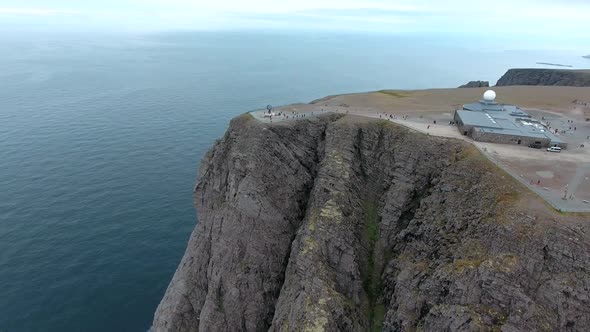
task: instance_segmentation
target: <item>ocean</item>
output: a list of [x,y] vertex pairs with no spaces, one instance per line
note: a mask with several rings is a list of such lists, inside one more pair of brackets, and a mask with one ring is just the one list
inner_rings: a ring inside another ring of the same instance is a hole
[[147,331],[155,310],[173,274],[197,220],[191,197],[200,158],[225,130],[231,118],[243,112],[272,105],[306,102],[332,94],[396,88],[411,89],[454,87],[472,80],[496,80],[510,67],[538,67],[538,61],[563,63],[582,66],[589,61],[566,51],[523,51],[460,40],[410,36],[292,32],[182,32],[151,34],[0,34],[0,65],[0,332]]

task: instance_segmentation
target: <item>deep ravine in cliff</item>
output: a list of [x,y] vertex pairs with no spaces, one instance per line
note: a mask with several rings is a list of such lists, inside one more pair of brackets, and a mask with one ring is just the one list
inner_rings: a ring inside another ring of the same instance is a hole
[[152,329],[156,331],[330,331],[551,330],[584,331],[590,324],[589,293],[590,241],[585,222],[558,223],[540,207],[531,213],[526,206],[535,199],[466,143],[414,133],[387,122],[332,114],[304,121],[262,124],[245,114],[233,120],[225,136],[219,140],[203,160],[194,194],[199,220],[185,254],[156,313]]

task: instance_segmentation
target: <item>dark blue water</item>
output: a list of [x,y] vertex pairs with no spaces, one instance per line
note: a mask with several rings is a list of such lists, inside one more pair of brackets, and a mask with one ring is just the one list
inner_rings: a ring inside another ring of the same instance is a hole
[[473,79],[495,80],[509,67],[533,65],[537,61],[575,61],[576,54],[487,50],[471,43],[423,38],[354,35],[227,33],[185,33],[142,36],[1,35],[0,53],[0,331],[146,331],[154,311],[180,259],[196,220],[191,195],[198,163],[205,151],[224,131],[230,118],[242,112],[267,105],[309,101],[329,94],[390,88],[452,87]]

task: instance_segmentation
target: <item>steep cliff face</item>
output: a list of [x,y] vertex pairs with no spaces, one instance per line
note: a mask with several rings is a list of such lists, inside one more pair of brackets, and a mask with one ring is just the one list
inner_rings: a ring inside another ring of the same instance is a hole
[[246,115],[233,120],[227,133],[204,158],[195,192],[199,221],[185,254],[156,313],[153,325],[154,331],[324,331],[499,330],[583,330],[590,325],[589,294],[590,242],[586,224],[564,225],[547,221],[547,217],[524,211],[523,198],[527,195],[477,152],[462,142],[422,135],[385,122],[333,115],[291,123],[262,124]]
[[524,85],[558,86],[570,86],[585,87],[590,86],[590,71],[555,69],[510,69],[499,79],[496,85],[499,86]]

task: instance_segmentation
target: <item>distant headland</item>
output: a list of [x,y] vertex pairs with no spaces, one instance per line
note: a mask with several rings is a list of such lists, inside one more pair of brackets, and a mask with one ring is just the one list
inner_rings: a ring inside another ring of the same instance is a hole
[[587,56],[583,56],[583,58],[590,59],[590,55],[585,55]]
[[590,86],[590,71],[586,70],[552,69],[528,68],[520,68],[516,69],[510,69],[499,79],[496,85],[501,86],[526,85],[557,86],[569,86],[586,87]]
[[560,67],[568,67],[570,68],[574,66],[570,65],[560,64],[555,63],[539,62],[535,63],[541,65],[555,66]]
[[[517,68],[508,70],[497,82],[495,86],[515,86],[519,85],[540,86],[563,86],[590,87],[590,70],[579,70],[548,68]],[[468,83],[459,87],[461,88],[478,88],[490,86],[488,81],[471,81]]]

